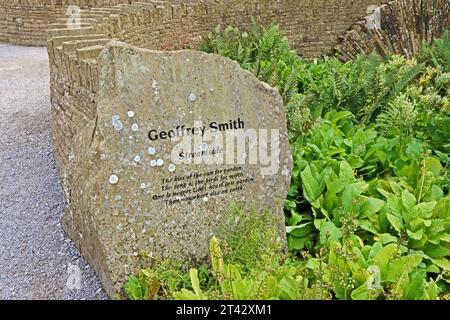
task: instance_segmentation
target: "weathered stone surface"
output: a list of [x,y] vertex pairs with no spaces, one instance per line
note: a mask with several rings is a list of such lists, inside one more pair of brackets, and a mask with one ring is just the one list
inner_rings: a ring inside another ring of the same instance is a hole
[[[250,73],[241,69],[237,63],[220,56],[193,51],[164,52],[152,51],[113,41],[108,44],[97,59],[99,81],[95,116],[76,136],[68,164],[61,169],[69,207],[63,219],[63,226],[99,275],[106,290],[111,296],[120,291],[127,275],[138,270],[142,251],[153,257],[174,257],[198,262],[207,259],[209,239],[223,214],[234,201],[246,207],[271,208],[278,218],[281,236],[285,237],[283,205],[291,179],[292,159],[288,142],[283,102],[276,90],[259,81]],[[245,145],[242,141],[235,146],[219,140],[224,135],[212,134],[213,129],[221,127],[223,134],[255,134],[259,138],[245,150],[239,148]],[[188,163],[186,150],[178,149],[180,141],[191,142],[195,161],[208,159],[208,163]],[[169,135],[184,134],[185,139],[169,139]],[[215,157],[207,156],[212,150],[216,150]],[[245,163],[238,159],[245,153]],[[223,159],[223,164],[217,163],[217,159]]]

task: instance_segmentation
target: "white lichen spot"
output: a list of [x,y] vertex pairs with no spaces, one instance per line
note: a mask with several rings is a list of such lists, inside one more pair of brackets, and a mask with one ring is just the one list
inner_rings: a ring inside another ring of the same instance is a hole
[[286,166],[285,166],[282,172],[282,175],[287,176],[289,176],[291,172],[290,173],[290,169]]
[[128,111],[127,114],[129,118],[133,118],[135,114],[134,113],[133,111]]
[[115,201],[120,201],[121,199],[121,195],[117,195],[114,197]]
[[149,73],[150,71],[150,69],[149,68],[145,66],[141,66],[140,69],[143,73]]
[[141,189],[145,189],[146,188],[146,184],[145,183],[141,183],[140,187]]
[[112,124],[114,128],[116,131],[120,131],[123,127],[123,126],[120,120],[120,116],[116,115],[113,115],[112,118]]
[[117,184],[119,179],[117,175],[113,174],[112,174],[109,179],[109,183],[115,185],[113,184]]
[[131,224],[135,223],[135,218],[131,218],[127,221]]
[[196,93],[190,93],[189,96],[189,101],[193,102],[196,101],[197,97],[195,94]]
[[155,80],[153,78],[152,83],[152,85],[151,85],[153,89],[155,97],[154,98],[155,103],[159,103],[161,102],[160,87],[159,83]]
[[162,159],[158,159],[156,164],[158,165],[156,166],[161,166],[165,163],[164,162]]
[[155,155],[156,153],[156,149],[153,147],[149,147],[148,149],[148,153],[151,155]]
[[210,88],[210,90],[209,88],[210,92],[214,92],[214,88]]
[[153,167],[155,167],[157,165],[157,161],[155,160],[151,160],[150,162],[150,166]]
[[141,157],[138,155],[137,154],[134,158],[134,162],[139,163],[141,161]]
[[168,167],[169,172],[175,172],[176,168],[177,167],[173,164],[170,164]]
[[208,144],[207,143],[204,143],[200,144],[200,150],[202,151],[206,151],[208,148]]
[[210,199],[209,198],[205,196],[203,199],[204,202],[206,202]]
[[131,129],[134,133],[135,132],[139,130],[139,128],[138,124],[134,123],[133,125],[132,123]]
[[116,230],[120,231],[120,230],[124,229],[123,228],[122,224],[118,223],[120,224],[116,225]]

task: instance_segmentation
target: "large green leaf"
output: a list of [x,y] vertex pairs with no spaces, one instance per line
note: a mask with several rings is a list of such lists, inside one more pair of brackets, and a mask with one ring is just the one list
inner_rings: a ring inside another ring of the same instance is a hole
[[343,192],[342,197],[342,202],[344,209],[348,212],[352,211],[353,208],[358,205],[357,201],[359,196],[368,188],[368,184],[363,182],[358,182],[346,186]]
[[413,217],[417,217],[419,216],[426,219],[431,218],[432,214],[437,202],[436,201],[432,201],[430,202],[423,202],[416,205],[411,209],[411,213]]
[[127,295],[130,300],[141,300],[146,299],[147,295],[147,288],[143,285],[142,285],[137,277],[133,276],[129,276],[128,280],[125,285],[124,289]]
[[388,233],[384,233],[382,234],[378,234],[377,237],[378,237],[380,242],[384,245],[388,244],[389,243],[396,243],[398,240],[398,238]]
[[427,246],[423,248],[423,250],[425,253],[426,254],[432,258],[434,258],[445,257],[450,256],[450,248],[444,246],[438,245],[427,245]]
[[327,245],[331,242],[333,241],[337,241],[342,237],[342,233],[340,229],[335,226],[333,222],[328,221],[324,221],[321,226],[320,229],[320,241],[322,245]]
[[418,241],[421,240],[424,234],[424,230],[423,229],[419,229],[417,232],[413,232],[409,230],[407,230],[407,234],[410,238]]
[[305,236],[314,230],[313,222],[308,222],[297,226],[287,226],[286,228],[286,232],[296,237],[301,237]]
[[426,159],[425,158],[424,163],[426,171],[432,172],[435,176],[439,176],[440,175],[443,168],[439,160],[433,157],[430,157]]
[[318,199],[321,194],[321,190],[320,185],[314,176],[309,165],[302,171],[301,175],[304,194],[305,198],[311,203]]
[[280,286],[283,292],[287,299],[294,300],[298,298],[299,292],[298,285],[295,280],[291,277],[287,276],[280,280]]
[[422,261],[422,258],[420,254],[412,254],[410,255],[404,256],[396,259],[392,261],[387,265],[386,272],[383,273],[382,279],[390,282],[394,282],[398,281],[403,274],[408,274],[414,270]]
[[385,201],[375,198],[368,197],[362,205],[360,210],[360,214],[363,216],[369,216],[374,214],[378,212],[382,209],[385,204]]
[[408,210],[412,208],[416,205],[416,199],[414,195],[407,190],[403,190],[401,197],[402,201],[404,207]]
[[442,257],[441,258],[431,259],[432,262],[436,265],[442,269],[447,272],[450,272],[450,262],[448,258]]
[[344,161],[343,161],[340,163],[339,178],[346,182],[350,182],[354,180],[354,173],[353,169],[348,162]]
[[370,298],[369,293],[368,287],[366,282],[359,287],[352,291],[351,296],[352,299],[355,300],[367,300]]
[[394,228],[397,232],[400,232],[404,229],[402,219],[392,214],[388,213],[386,216],[389,221]]
[[408,287],[406,291],[405,296],[404,298],[408,300],[419,300],[423,298],[425,289],[424,287],[425,281],[426,271],[424,270],[418,270],[410,274],[409,283]]
[[386,267],[391,259],[393,258],[394,254],[397,250],[397,245],[393,243],[392,243],[385,246],[376,253],[372,260],[372,264],[376,265],[383,271]]

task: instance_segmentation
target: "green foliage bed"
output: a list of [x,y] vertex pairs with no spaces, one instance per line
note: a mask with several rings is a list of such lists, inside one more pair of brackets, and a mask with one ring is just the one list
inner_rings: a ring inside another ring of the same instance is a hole
[[450,299],[450,203],[448,166],[450,162],[450,32],[430,44],[424,44],[421,55],[410,61],[400,56],[382,57],[373,54],[345,64],[334,58],[306,60],[298,56],[275,25],[263,30],[255,24],[246,32],[230,27],[222,31],[220,27],[200,44],[201,50],[222,55],[237,61],[260,79],[278,88],[285,102],[294,161],[293,180],[285,206],[289,254],[273,254],[279,245],[267,214],[257,223],[237,207],[230,210],[231,217],[240,217],[239,226],[233,225],[234,218],[230,218],[222,228],[240,228],[251,230],[237,240],[232,233],[220,232],[211,240],[211,265],[197,270],[173,261],[160,261],[151,269],[143,269],[139,277],[131,277],[124,289],[131,299],[419,299]]

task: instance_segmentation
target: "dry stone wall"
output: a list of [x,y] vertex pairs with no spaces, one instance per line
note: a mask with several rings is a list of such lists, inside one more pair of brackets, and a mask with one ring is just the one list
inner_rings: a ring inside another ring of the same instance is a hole
[[411,57],[420,50],[421,42],[424,40],[430,43],[434,37],[439,36],[446,30],[450,28],[450,0],[427,1],[415,0],[399,0],[392,1],[377,8],[374,8],[373,13],[358,21],[344,34],[343,40],[336,48],[343,61],[353,59],[359,54],[367,54],[375,51],[383,55],[390,53],[395,53]]
[[[178,7],[171,7],[171,3],[188,2],[181,0],[174,0],[169,2],[159,2],[165,9],[158,9],[160,15],[153,15],[150,23],[147,16],[142,20],[140,15],[128,13],[133,21],[130,28],[125,31],[129,39],[153,45],[158,38],[159,44],[168,46],[173,36],[178,41],[209,31],[219,23],[225,24],[232,23],[238,25],[248,24],[251,16],[258,16],[264,25],[274,21],[278,23],[300,53],[310,56],[331,52],[333,46],[337,44],[338,38],[353,22],[367,13],[368,6],[381,4],[383,0],[330,0],[245,0],[241,1],[231,0],[209,0],[204,2],[195,0],[188,4]],[[63,24],[67,20],[66,13],[68,5],[79,5],[82,10],[81,17],[83,22],[89,23],[99,19],[98,15],[92,12],[89,8],[110,10],[119,16],[124,14],[123,8],[112,8],[116,5],[134,3],[136,8],[144,3],[157,3],[150,0],[136,2],[128,0],[34,0],[0,0],[0,41],[29,45],[45,45],[45,29],[49,23]],[[114,21],[118,18],[114,16],[101,23],[108,33],[114,34],[116,29],[111,29],[109,23],[118,24]]]
[[66,20],[66,12],[69,5],[76,5],[83,9],[99,6],[109,6],[121,3],[128,2],[128,0],[29,0],[0,0],[0,42],[5,42],[22,45],[46,46],[46,30],[49,24],[56,21],[58,19],[62,19]]

